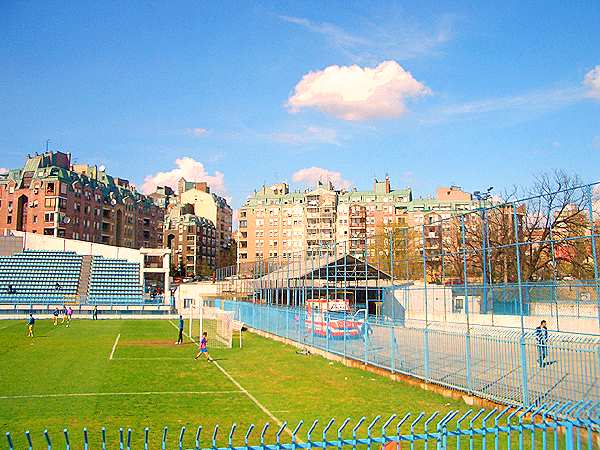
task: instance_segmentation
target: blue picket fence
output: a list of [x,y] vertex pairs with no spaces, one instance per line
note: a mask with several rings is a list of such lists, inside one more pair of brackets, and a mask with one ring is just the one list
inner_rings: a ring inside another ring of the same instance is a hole
[[286,338],[301,344],[398,373],[408,375],[506,405],[527,407],[556,402],[600,401],[600,336],[593,335],[553,332],[543,342],[539,341],[534,330],[493,327],[463,326],[442,323],[410,326],[403,322],[384,321],[371,317],[366,320],[359,314],[325,312],[313,318],[307,310],[281,306],[223,300],[223,308],[235,312],[235,318],[253,328]]
[[[272,431],[268,422],[259,428],[253,424],[249,425],[243,433],[237,433],[238,427],[234,423],[226,433],[219,434],[221,429],[218,424],[204,434],[202,425],[188,431],[187,427],[172,431],[167,427],[151,433],[149,427],[135,433],[131,428],[110,432],[103,428],[96,435],[85,428],[81,434],[70,433],[66,428],[57,436],[53,436],[46,430],[38,436],[26,431],[22,437],[6,432],[8,449],[23,448],[71,449],[76,448],[128,449],[137,448],[184,449],[241,450],[293,450],[302,449],[353,448],[396,450],[407,447],[423,449],[434,448],[438,450],[453,448],[509,449],[513,448],[582,450],[598,448],[599,403],[581,402],[514,409],[466,411],[451,410],[444,414],[436,412],[426,417],[424,412],[414,415],[408,413],[400,417],[394,414],[384,420],[380,415],[368,420],[364,416],[354,422],[349,417],[337,424],[334,418],[321,423],[318,419],[311,422],[300,421],[293,428],[284,422]],[[23,445],[16,441],[23,438]]]

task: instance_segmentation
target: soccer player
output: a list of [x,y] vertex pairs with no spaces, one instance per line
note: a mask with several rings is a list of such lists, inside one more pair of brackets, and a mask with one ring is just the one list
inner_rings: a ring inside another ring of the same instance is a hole
[[34,333],[33,331],[35,322],[35,318],[34,318],[32,313],[30,313],[30,316],[27,322],[27,337],[34,337]]
[[53,322],[54,326],[57,326],[58,322],[59,311],[57,306],[56,306],[53,312]]
[[60,313],[61,311],[61,324],[65,322],[66,318],[66,307],[63,303]]
[[92,316],[93,320],[98,320],[98,312],[97,305],[94,305],[93,312],[92,311]]
[[207,349],[207,332],[203,332],[201,342],[200,340],[199,350],[196,356],[195,355],[195,359],[198,359],[201,355],[206,357],[208,362],[212,362],[213,360],[210,356]]
[[72,306],[69,306],[66,312],[67,318],[67,323],[66,327],[69,327],[70,322],[71,322],[73,311],[71,307]]
[[183,337],[184,321],[182,315],[181,316],[180,314],[179,319],[178,338],[176,344],[177,345],[179,345],[183,343]]

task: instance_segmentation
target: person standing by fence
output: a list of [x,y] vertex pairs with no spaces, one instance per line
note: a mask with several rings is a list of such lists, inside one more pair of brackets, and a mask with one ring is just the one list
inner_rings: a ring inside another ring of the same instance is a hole
[[98,320],[98,312],[97,305],[94,305],[93,312],[92,311],[93,320]]
[[540,367],[545,367],[548,350],[547,351],[548,332],[545,320],[542,320],[540,324],[536,329],[535,332],[537,344],[538,358],[538,363]]

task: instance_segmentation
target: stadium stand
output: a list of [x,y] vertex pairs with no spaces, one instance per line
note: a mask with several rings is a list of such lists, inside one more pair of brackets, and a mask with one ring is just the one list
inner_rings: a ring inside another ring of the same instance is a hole
[[62,303],[68,298],[76,296],[79,283],[82,257],[73,252],[34,250],[27,250],[8,256],[0,257],[0,302],[25,302]]
[[133,263],[123,259],[104,258],[99,256],[92,256],[91,269],[89,280],[88,301],[91,303],[143,303],[143,288],[140,282],[140,269],[139,264]]
[[100,256],[82,257],[74,252],[66,251],[26,250],[9,256],[0,256],[0,303],[26,303],[55,304],[74,302],[106,304],[144,304],[143,287],[140,281],[140,268],[139,264],[122,259],[105,258]]

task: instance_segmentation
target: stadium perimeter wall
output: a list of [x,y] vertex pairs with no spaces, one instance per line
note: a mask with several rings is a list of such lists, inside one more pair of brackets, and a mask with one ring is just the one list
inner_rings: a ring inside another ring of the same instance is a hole
[[[409,289],[401,288],[394,289],[394,297],[398,305],[404,308],[404,320],[418,322],[462,324],[467,326],[467,316],[465,312],[454,312],[452,308],[453,297],[451,288],[437,285],[429,285],[425,288],[422,284]],[[539,325],[541,320],[547,320],[548,330],[580,333],[599,334],[598,319],[593,317],[598,313],[595,309],[590,312],[589,316],[583,317],[577,317],[561,314],[557,323],[556,317],[547,304],[543,304],[546,310],[541,308],[532,315],[523,315],[524,328],[534,329]],[[470,325],[493,326],[519,328],[521,324],[519,315],[507,314],[485,314],[473,312],[479,309],[479,297],[469,297],[469,315],[468,320]]]
[[219,297],[219,286],[217,283],[207,282],[197,282],[195,283],[187,283],[179,285],[176,290],[174,295],[176,308],[179,313],[184,313],[187,309],[185,299],[197,299],[206,297],[210,298]]
[[[143,263],[143,254],[137,249],[113,246],[71,239],[60,238],[56,237],[11,230],[10,235],[6,236],[0,237],[0,247],[12,253],[6,253],[11,255],[14,251],[31,250],[72,251],[80,255],[91,255],[102,256],[106,258],[120,258],[135,263]],[[18,244],[19,238],[22,242]],[[5,254],[3,250],[0,254]]]

